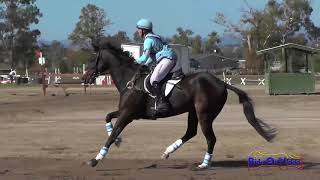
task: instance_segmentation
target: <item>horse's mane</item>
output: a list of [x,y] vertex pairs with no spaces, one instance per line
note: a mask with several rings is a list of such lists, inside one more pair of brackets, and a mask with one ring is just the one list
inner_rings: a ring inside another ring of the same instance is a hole
[[121,66],[122,65],[126,65],[131,67],[135,69],[138,68],[141,74],[142,73],[146,73],[150,72],[149,67],[145,66],[138,65],[138,64],[133,62],[135,62],[134,56],[133,58],[130,53],[121,49],[121,44],[115,38],[109,37],[105,37],[101,38],[97,39],[99,40],[93,41],[92,45],[94,49],[96,52],[103,49],[107,50],[115,56],[119,57]]
[[120,59],[126,60],[127,63],[131,62],[131,64],[134,60],[134,59],[129,52],[125,51],[124,52],[121,48],[121,44],[115,38],[109,37],[102,37],[104,38],[100,38],[93,42],[92,45],[95,51],[98,51],[102,49],[105,49],[110,51],[113,52],[114,55],[121,57],[122,56],[126,58],[122,58]]

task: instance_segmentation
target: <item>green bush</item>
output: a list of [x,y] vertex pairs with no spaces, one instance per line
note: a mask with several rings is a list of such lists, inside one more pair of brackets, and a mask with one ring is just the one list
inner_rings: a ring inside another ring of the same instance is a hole
[[316,55],[311,56],[311,58],[310,58],[313,63],[313,71],[316,72],[320,72],[320,54],[316,54]]

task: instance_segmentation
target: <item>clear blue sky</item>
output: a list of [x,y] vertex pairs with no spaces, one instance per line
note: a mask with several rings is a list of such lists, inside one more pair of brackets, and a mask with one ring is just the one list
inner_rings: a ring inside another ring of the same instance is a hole
[[[135,30],[135,23],[142,17],[152,20],[154,25],[154,32],[162,36],[171,36],[176,33],[176,27],[190,28],[195,34],[199,34],[204,37],[211,32],[216,30],[221,36],[223,32],[223,28],[211,21],[217,12],[223,12],[228,18],[234,22],[238,22],[241,8],[246,7],[243,0],[37,0],[37,4],[44,16],[40,20],[39,24],[33,27],[39,28],[42,33],[40,39],[45,40],[66,40],[74,28],[76,23],[78,22],[81,8],[85,6],[89,3],[94,4],[104,9],[110,19],[113,23],[106,31],[107,34],[113,34],[121,30],[126,32],[131,38]],[[312,0],[312,6],[314,10],[312,17],[313,20],[319,27],[320,23],[320,0]],[[267,0],[247,0],[251,6],[258,8],[263,8]]]

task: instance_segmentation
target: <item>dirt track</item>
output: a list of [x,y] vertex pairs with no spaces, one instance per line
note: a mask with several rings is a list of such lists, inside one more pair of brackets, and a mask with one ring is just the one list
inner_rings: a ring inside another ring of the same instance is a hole
[[[198,179],[309,179],[319,179],[320,175],[320,110],[320,96],[267,96],[260,87],[244,88],[255,101],[257,116],[278,128],[279,134],[274,143],[267,143],[259,136],[247,122],[242,112],[242,107],[238,104],[236,95],[230,92],[227,104],[214,123],[214,129],[218,140],[215,149],[213,167],[208,170],[200,171],[194,168],[202,159],[206,149],[206,143],[200,129],[197,136],[187,143],[167,160],[160,160],[160,156],[167,146],[183,135],[186,129],[186,114],[180,116],[154,121],[141,120],[133,122],[122,134],[124,140],[120,148],[112,147],[108,157],[96,168],[90,168],[85,165],[85,161],[94,157],[104,142],[106,137],[104,129],[104,117],[106,113],[117,109],[118,93],[112,88],[107,89],[89,90],[89,94],[84,96],[79,88],[68,90],[71,94],[67,97],[61,95],[43,97],[38,88],[14,89],[0,89],[0,180],[16,180],[20,179],[33,180],[74,180],[109,179],[153,179],[185,179],[189,180]],[[285,152],[299,154],[304,158],[305,169],[299,170],[293,167],[283,170],[273,167],[268,167],[252,170],[247,168],[247,158],[250,152],[255,150],[260,150],[275,153]],[[53,93],[53,88],[48,94]]]

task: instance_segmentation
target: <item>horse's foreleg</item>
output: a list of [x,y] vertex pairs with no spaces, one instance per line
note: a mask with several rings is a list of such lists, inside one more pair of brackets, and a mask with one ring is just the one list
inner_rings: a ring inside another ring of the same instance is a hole
[[119,114],[119,111],[115,111],[111,112],[107,114],[105,119],[106,123],[110,123],[113,118],[118,118]]
[[[110,136],[113,129],[113,125],[111,121],[114,118],[118,118],[119,116],[119,111],[115,111],[107,114],[105,119],[106,123],[105,127],[106,131],[108,134]],[[115,141],[115,145],[118,147],[119,147],[122,141],[122,138],[119,136],[118,136]]]
[[116,122],[111,134],[110,135],[105,144],[105,146],[103,146],[97,155],[95,159],[93,159],[87,163],[91,166],[94,167],[97,165],[98,161],[102,160],[103,158],[107,156],[109,148],[116,140],[119,135],[127,125],[131,122],[132,122],[132,119],[128,118],[128,116],[123,114],[120,114],[117,121]]
[[185,143],[197,134],[197,130],[198,120],[197,115],[195,111],[195,110],[191,111],[190,111],[188,115],[188,126],[185,135],[180,139],[179,139],[175,142],[166,148],[166,149],[162,156],[162,159],[166,159],[169,158],[169,155],[174,152],[179,148]]

